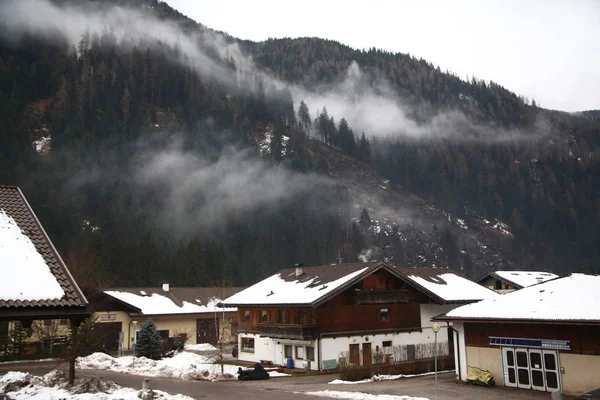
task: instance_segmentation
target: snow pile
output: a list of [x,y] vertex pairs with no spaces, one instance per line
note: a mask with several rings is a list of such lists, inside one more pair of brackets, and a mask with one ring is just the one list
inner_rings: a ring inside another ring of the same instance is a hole
[[[268,132],[265,132],[265,139],[259,142],[260,152],[261,155],[270,154],[271,150],[272,133]],[[287,154],[287,147],[290,139],[288,136],[282,135],[281,144],[281,155],[284,156]]]
[[340,399],[373,400],[429,400],[429,399],[421,397],[402,396],[394,395],[381,394],[377,395],[373,394],[358,392],[350,392],[336,391],[324,390],[326,391],[306,392],[303,394],[314,396],[334,398]]
[[184,350],[197,351],[213,351],[218,349],[210,343],[202,343],[200,344],[186,344],[184,348],[186,349]]
[[0,261],[0,273],[3,277],[0,281],[0,295],[3,300],[37,300],[60,299],[64,294],[63,290],[44,259],[38,252],[29,237],[23,233],[13,218],[0,208]]
[[[346,381],[338,379],[333,380],[328,384],[357,384],[377,382],[384,381],[389,381],[396,380],[404,378],[409,378],[430,375],[435,374],[435,372],[429,372],[421,374],[409,374],[387,375],[376,375],[370,378],[357,381]],[[438,371],[438,373],[445,372],[447,371]]]
[[111,400],[137,400],[141,398],[151,398],[157,400],[193,400],[189,397],[181,395],[170,395],[159,390],[139,391],[128,388],[122,388],[113,382],[96,378],[88,379],[77,379],[72,387],[68,387],[64,372],[60,371],[52,371],[41,378],[28,373],[11,371],[0,377],[0,392],[8,395],[10,399],[17,400]]
[[42,137],[32,142],[32,146],[33,146],[37,153],[43,153],[48,151],[51,141],[51,136],[49,135],[45,137]]
[[498,230],[499,231],[503,234],[507,236],[512,237],[513,236],[511,232],[508,229],[508,225],[504,223],[497,220],[496,220],[495,224],[492,225],[492,229]]
[[[137,357],[133,361],[131,356],[115,358],[103,353],[94,353],[86,357],[79,357],[77,360],[77,368],[86,369],[90,369],[111,370],[116,372],[147,376],[161,377],[192,380],[204,380],[215,381],[222,380],[237,379],[237,373],[239,366],[226,364],[213,364],[209,358],[197,354],[183,351],[170,358],[166,358],[159,360],[153,360],[143,357]],[[281,376],[276,374],[270,373],[270,376]]]

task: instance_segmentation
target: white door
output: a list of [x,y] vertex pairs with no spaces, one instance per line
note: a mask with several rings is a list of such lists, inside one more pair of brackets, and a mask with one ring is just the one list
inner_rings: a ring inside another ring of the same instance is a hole
[[515,350],[515,354],[517,370],[517,387],[522,388],[531,389],[530,375],[528,349],[517,348]]
[[530,371],[531,385],[533,389],[541,391],[545,391],[546,389],[542,356],[542,351],[535,349],[529,349],[529,357]]
[[280,343],[276,343],[275,348],[275,364],[278,365],[285,365],[283,359],[283,351],[284,345]]
[[513,348],[502,348],[504,384],[506,386],[517,387],[517,378],[516,367],[515,352]]
[[545,375],[545,381],[546,387],[548,391],[552,392],[556,391],[560,389],[560,369],[558,355],[556,351],[552,350],[543,350],[543,363]]

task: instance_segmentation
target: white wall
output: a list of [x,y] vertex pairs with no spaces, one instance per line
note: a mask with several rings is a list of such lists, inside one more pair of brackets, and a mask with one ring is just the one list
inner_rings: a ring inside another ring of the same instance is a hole
[[[315,348],[315,360],[311,362],[311,370],[318,370],[319,366],[317,361],[318,359],[318,346],[317,341],[303,341],[279,339],[275,339],[261,336],[257,334],[252,334],[240,333],[238,339],[238,359],[243,361],[258,362],[262,360],[267,360],[272,362],[277,365],[287,366],[287,360],[284,356],[284,345],[293,345],[293,350],[294,368],[303,368],[307,360],[306,355],[306,346],[311,346]],[[243,337],[254,338],[255,342],[255,353],[243,352],[241,345]],[[304,347],[304,358],[300,359],[296,358],[296,346],[300,346]]]
[[[455,308],[461,306],[462,304],[447,305],[429,304],[421,304],[420,308],[421,318],[421,325],[424,327],[431,327],[433,323],[431,320],[434,317],[448,312]],[[443,323],[439,325],[444,325]]]
[[456,374],[457,380],[459,377],[459,371],[460,373],[460,378],[464,381],[466,380],[467,372],[467,359],[466,352],[465,335],[464,324],[460,322],[454,322],[453,328],[457,331],[454,336],[455,362],[456,370]]

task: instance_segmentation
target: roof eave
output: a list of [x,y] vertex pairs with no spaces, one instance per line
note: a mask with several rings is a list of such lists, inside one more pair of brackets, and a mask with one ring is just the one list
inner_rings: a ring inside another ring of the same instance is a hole
[[453,317],[443,314],[432,318],[432,320],[443,321],[469,322],[486,323],[513,323],[526,324],[537,323],[560,324],[600,325],[600,320],[561,320],[539,319],[529,319],[525,318],[513,319],[491,318],[473,317]]

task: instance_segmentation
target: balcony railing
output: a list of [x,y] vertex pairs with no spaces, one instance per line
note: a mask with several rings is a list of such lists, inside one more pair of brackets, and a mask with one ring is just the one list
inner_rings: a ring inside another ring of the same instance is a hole
[[260,323],[258,326],[260,335],[273,338],[300,340],[313,340],[317,338],[317,331],[318,329],[316,325],[291,325],[267,323]]
[[408,303],[408,291],[404,290],[396,290],[392,291],[356,291],[356,304],[362,305],[367,304],[404,304]]

